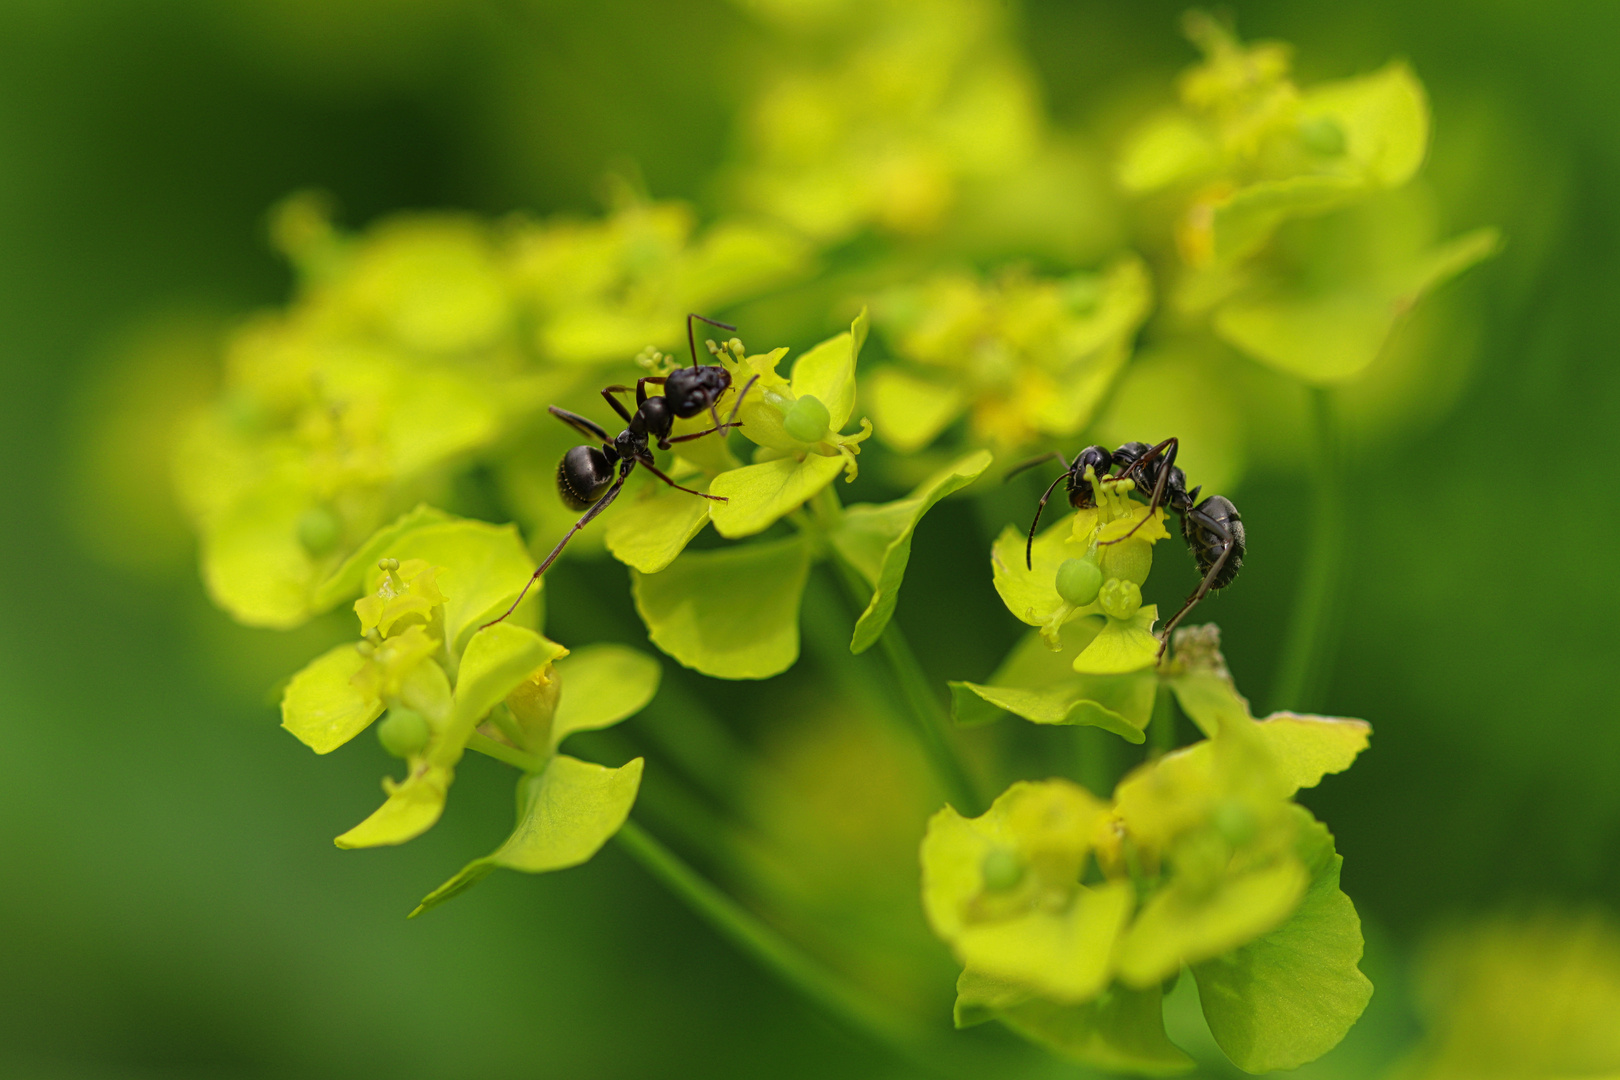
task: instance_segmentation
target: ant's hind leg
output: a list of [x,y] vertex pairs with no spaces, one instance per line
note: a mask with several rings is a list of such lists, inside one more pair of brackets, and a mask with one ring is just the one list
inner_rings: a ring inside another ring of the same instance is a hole
[[603,443],[612,443],[612,438],[608,432],[589,419],[573,412],[554,406],[549,406],[550,413],[580,432]]
[[513,613],[532,587],[560,555],[570,540],[592,520],[616,499],[628,474],[627,470],[621,472],[618,478],[603,496],[580,517],[531,576],[509,608],[498,617],[481,626],[480,630],[501,622]]
[[[1172,632],[1180,622],[1211,590],[1212,586],[1236,548],[1232,534],[1219,522],[1205,515],[1198,515],[1198,523],[1218,536],[1224,545],[1221,554],[1211,566],[1198,586],[1178,611],[1163,627],[1158,656],[1163,657]],[[1198,514],[1196,510],[1188,515]]]

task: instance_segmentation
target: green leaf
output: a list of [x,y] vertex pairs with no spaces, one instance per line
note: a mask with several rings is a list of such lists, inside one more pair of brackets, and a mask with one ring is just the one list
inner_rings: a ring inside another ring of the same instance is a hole
[[1383,187],[1397,187],[1412,179],[1425,157],[1429,136],[1429,110],[1424,88],[1405,63],[1397,61],[1372,74],[1314,86],[1300,97],[1299,114],[1302,122],[1326,118],[1333,120],[1345,136],[1345,156],[1368,182]]
[[667,570],[651,576],[632,571],[633,597],[654,644],[685,666],[722,679],[762,679],[778,674],[794,664],[799,652],[798,610],[810,564],[810,551],[804,539],[795,537],[773,542],[728,547],[712,551],[683,553]]
[[[1399,265],[1348,279],[1341,270],[1327,287],[1307,291],[1298,287],[1255,288],[1226,303],[1215,312],[1213,326],[1220,337],[1264,363],[1310,383],[1324,385],[1356,378],[1378,357],[1401,315],[1433,288],[1496,252],[1501,243],[1497,230],[1488,228],[1472,232],[1414,256]],[[1339,254],[1323,249],[1316,256],[1323,261]]]
[[390,555],[389,549],[404,536],[426,525],[443,523],[453,519],[449,515],[427,504],[420,504],[412,510],[375,532],[326,579],[315,588],[310,603],[311,611],[323,611],[361,593],[380,559]]
[[383,712],[384,704],[380,699],[357,688],[352,681],[368,661],[352,644],[344,644],[329,650],[292,677],[285,690],[281,702],[282,726],[319,754],[329,753],[363,731]]
[[[668,567],[690,542],[709,522],[709,501],[659,484],[647,483],[633,499],[621,499],[607,519],[605,530],[605,544],[616,559],[643,573],[654,574]],[[686,485],[706,491],[707,485],[682,479]]]
[[552,747],[559,745],[566,736],[576,731],[595,730],[611,726],[640,711],[656,694],[662,670],[656,659],[628,647],[611,644],[596,644],[579,649],[555,663],[563,687],[552,725]]
[[461,662],[456,683],[452,730],[430,750],[430,756],[450,764],[459,759],[464,744],[478,723],[515,688],[543,666],[566,654],[567,650],[532,630],[505,621],[477,631],[469,641]]
[[1152,668],[1157,664],[1159,641],[1151,631],[1157,616],[1157,605],[1143,605],[1128,621],[1108,617],[1105,626],[1074,660],[1073,669],[1083,675],[1120,675]]
[[1036,536],[1031,553],[1033,570],[1025,567],[1026,533],[1011,526],[1005,528],[992,547],[993,584],[1010,612],[1026,624],[1043,628],[1049,646],[1055,647],[1062,624],[1076,615],[1094,608],[1076,609],[1066,603],[1056,590],[1055,582],[1058,569],[1066,559],[1084,557],[1088,545],[1073,537],[1075,515],[1069,514]]
[[387,785],[388,797],[385,803],[358,825],[335,839],[338,848],[351,849],[398,845],[415,838],[433,826],[442,813],[453,776],[452,768],[419,759],[412,759],[412,772],[403,782]]
[[543,772],[521,780],[523,809],[513,833],[493,854],[471,862],[456,875],[427,896],[411,914],[412,918],[464,892],[500,866],[533,874],[563,869],[587,862],[624,824],[635,800],[645,761],[637,757],[619,769],[608,768],[557,754]]
[[1359,919],[1351,901],[1339,888],[1342,857],[1333,852],[1332,838],[1324,827],[1312,820],[1306,826],[1306,845],[1314,849],[1314,873],[1302,903],[1288,920],[1272,931],[1226,955],[1192,966],[1204,1013],[1216,1041],[1232,1062],[1251,1074],[1293,1068],[1316,1059],[1338,1044],[1364,1011],[1374,988],[1357,967],[1364,948]]
[[829,484],[845,467],[846,459],[840,455],[826,456],[809,452],[802,460],[790,456],[740,468],[720,475],[710,484],[710,493],[727,498],[725,504],[707,501],[710,516],[721,536],[733,539],[755,535],[799,507]]
[[1357,756],[1367,747],[1371,732],[1370,725],[1361,720],[1277,712],[1254,725],[1280,776],[1289,788],[1289,792],[1316,786],[1324,775],[1342,772],[1349,768]]
[[[1138,745],[1145,740],[1145,729],[1151,716],[1157,681],[1150,671],[1119,676],[1094,676],[1078,679],[1045,689],[982,685],[966,682],[951,682],[954,703],[959,693],[966,692],[1000,709],[1039,724],[1102,727]],[[970,712],[971,706],[957,705],[958,712]]]
[[856,368],[859,355],[868,334],[869,322],[867,311],[863,308],[852,324],[851,329],[817,345],[799,357],[792,368],[791,385],[794,397],[815,396],[826,406],[830,416],[829,427],[832,432],[840,432],[853,412],[856,396]]
[[1143,193],[1208,174],[1220,165],[1220,149],[1205,126],[1178,110],[1156,115],[1134,132],[1124,147],[1116,167],[1116,177],[1127,192]]
[[1320,214],[1346,204],[1366,190],[1363,181],[1350,177],[1313,174],[1255,183],[1240,189],[1225,201],[1216,204],[1213,215],[1213,243],[1215,260],[1228,264],[1238,261],[1264,245],[1283,222],[1293,218]]
[[1157,986],[1137,991],[1117,985],[1093,1001],[1078,1005],[1065,1005],[1036,999],[1004,1010],[999,1018],[1011,1029],[1070,1060],[1102,1069],[1156,1076],[1189,1072],[1194,1062],[1170,1041],[1163,1027],[1162,994]]
[[[515,528],[459,519],[424,525],[379,548],[388,557],[401,559],[420,558],[443,569],[436,582],[447,598],[444,608],[445,640],[452,656],[458,656],[480,626],[504,613],[530,579],[535,565]],[[362,591],[375,591],[384,573],[373,564],[365,573]],[[534,598],[544,583],[538,581],[528,594]],[[517,622],[525,612],[519,609]]]
[[875,421],[878,438],[891,447],[903,453],[911,453],[928,445],[966,409],[967,401],[960,389],[910,375],[892,367],[883,367],[866,378],[865,387],[870,412]]
[[859,504],[846,509],[830,539],[836,551],[874,588],[869,604],[857,620],[850,648],[853,653],[861,653],[877,641],[892,616],[910,553],[912,535],[923,516],[940,500],[975,481],[994,460],[988,451],[980,450],[961,458],[917,487],[908,497],[883,505]]
[[259,485],[202,528],[200,536],[200,559],[203,578],[212,600],[238,621],[250,626],[287,629],[301,625],[309,617],[308,592],[314,565],[298,537],[298,522],[311,503],[305,487],[293,478],[276,478]]

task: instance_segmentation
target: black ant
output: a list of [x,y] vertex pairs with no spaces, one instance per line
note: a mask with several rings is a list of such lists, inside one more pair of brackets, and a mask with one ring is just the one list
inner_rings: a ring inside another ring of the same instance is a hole
[[[759,376],[751,377],[739,393],[726,422],[721,423],[715,403],[731,385],[731,373],[721,365],[698,365],[693,334],[693,319],[733,332],[737,328],[696,314],[688,314],[687,324],[692,366],[674,369],[668,376],[639,378],[635,386],[615,385],[604,388],[600,394],[628,425],[615,437],[587,417],[551,405],[549,413],[598,442],[600,446],[580,445],[567,451],[557,467],[556,482],[561,499],[570,509],[586,510],[536,570],[507,611],[484,626],[495,625],[511,615],[535,581],[539,579],[578,532],[615,500],[629,476],[639,464],[672,488],[714,501],[727,502],[725,497],[707,494],[678,484],[656,467],[650,446],[655,443],[659,449],[742,426],[736,419],[742,400]],[[674,420],[694,418],[707,409],[715,424],[704,430],[671,438]],[[614,394],[636,394],[636,410],[632,415]],[[647,395],[647,384],[662,384],[663,394]]]
[[1184,472],[1174,464],[1180,441],[1175,436],[1150,447],[1144,442],[1128,442],[1112,453],[1102,446],[1087,446],[1070,464],[1056,451],[1016,466],[1007,477],[1056,457],[1066,469],[1043,493],[1026,541],[1026,566],[1032,569],[1032,544],[1043,510],[1057,484],[1064,481],[1070,504],[1078,510],[1097,505],[1092,483],[1084,477],[1088,466],[1099,480],[1118,467],[1114,480],[1135,479],[1137,491],[1150,490],[1149,511],[1128,533],[1104,544],[1117,543],[1133,534],[1160,506],[1166,506],[1179,516],[1183,535],[1204,578],[1176,614],[1162,627],[1159,654],[1161,658],[1174,628],[1209,592],[1224,588],[1234,580],[1241,567],[1246,545],[1246,532],[1236,507],[1226,498],[1215,494],[1199,502],[1200,486],[1188,491]]

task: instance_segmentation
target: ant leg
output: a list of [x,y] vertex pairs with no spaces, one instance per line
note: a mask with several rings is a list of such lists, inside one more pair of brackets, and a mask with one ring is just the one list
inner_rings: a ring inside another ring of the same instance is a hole
[[631,422],[632,416],[618,399],[612,395],[616,393],[631,393],[635,391],[632,387],[621,385],[614,385],[603,389],[600,394],[627,423]]
[[1033,542],[1039,522],[1050,495],[1057,485],[1068,477],[1069,473],[1065,471],[1056,478],[1048,487],[1040,499],[1035,517],[1030,527],[1026,543],[1026,568],[1032,570],[1032,548]]
[[637,380],[636,387],[637,402],[638,406],[643,405],[648,398],[644,387],[649,383],[662,385],[667,382],[667,377],[643,377]]
[[594,422],[583,416],[554,406],[549,407],[550,413],[580,432],[603,443],[610,443],[614,440],[610,434]]
[[639,459],[641,464],[656,476],[668,485],[679,490],[711,500],[725,502],[730,501],[725,497],[715,496],[682,486],[674,481],[646,459]]
[[1065,473],[1069,470],[1070,466],[1061,451],[1054,450],[1029,459],[1013,466],[1003,477],[1003,483],[1008,482],[1015,476],[1028,469],[1044,463],[1055,458],[1063,465]]
[[606,493],[581,516],[536,570],[520,592],[518,596],[504,613],[479,628],[481,630],[501,622],[513,613],[533,585],[546,571],[559,556],[574,535],[613,502],[621,490],[633,464],[634,458],[621,470],[619,477]]
[[668,449],[673,444],[693,440],[700,437],[728,430],[733,427],[739,427],[743,424],[735,420],[742,398],[757,380],[759,376],[755,375],[746,383],[725,423],[720,423],[715,407],[711,405],[711,412],[716,424],[709,429],[672,438],[661,440],[659,444],[660,449]]
[[1115,480],[1122,479],[1145,462],[1149,461],[1168,449],[1150,498],[1148,512],[1125,535],[1098,545],[1105,546],[1120,542],[1130,537],[1152,517],[1153,511],[1161,507],[1165,488],[1179,448],[1179,439],[1174,436],[1158,444],[1129,466]]
[[695,350],[695,340],[692,320],[697,319],[715,327],[735,332],[737,327],[722,323],[695,313],[689,313],[687,317],[687,324],[689,343],[693,368],[698,366]]
[[1169,642],[1171,633],[1179,623],[1211,590],[1212,583],[1217,577],[1235,549],[1231,532],[1214,519],[1193,510],[1189,512],[1189,516],[1198,515],[1198,524],[1216,534],[1224,543],[1222,553],[1211,566],[1198,586],[1175,615],[1165,625],[1162,631],[1158,657],[1162,658]]

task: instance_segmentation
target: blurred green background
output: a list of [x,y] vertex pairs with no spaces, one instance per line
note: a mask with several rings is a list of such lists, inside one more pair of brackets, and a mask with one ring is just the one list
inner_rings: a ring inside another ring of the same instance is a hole
[[[587,867],[541,878],[499,875],[443,913],[406,923],[413,900],[505,831],[510,781],[492,761],[468,762],[446,821],[407,849],[341,853],[328,840],[374,804],[379,748],[318,760],[278,729],[268,690],[327,639],[329,625],[283,635],[239,628],[208,604],[177,526],[136,504],[108,518],[107,488],[139,503],[162,464],[161,430],[128,420],[128,402],[198,397],[219,330],[244,312],[285,301],[291,277],[264,240],[265,209],[296,187],[327,188],[351,227],[403,208],[457,207],[487,214],[597,210],[605,172],[634,167],[652,195],[706,202],[708,177],[729,153],[738,70],[771,62],[747,16],[723,2],[569,2],[8,0],[0,15],[0,527],[6,618],[0,621],[0,1074],[20,1077],[905,1076],[886,1053],[838,1030],[711,934],[612,846]],[[1347,75],[1404,55],[1427,84],[1436,121],[1429,173],[1450,231],[1491,222],[1508,237],[1504,253],[1450,288],[1478,339],[1474,376],[1444,420],[1359,452],[1349,482],[1349,577],[1323,709],[1373,721],[1373,751],[1306,800],[1337,835],[1348,891],[1366,920],[1375,1000],[1361,1026],[1311,1076],[1376,1076],[1419,1036],[1407,986],[1418,945],[1457,916],[1543,904],[1612,904],[1620,887],[1620,734],[1611,687],[1620,505],[1609,470],[1620,440],[1620,377],[1613,363],[1620,176],[1619,11],[1604,3],[1294,3],[1233,4],[1241,32],[1296,43],[1302,81]],[[1058,122],[1104,131],[1193,57],[1177,30],[1180,3],[1028,2],[1018,28]],[[936,678],[984,678],[1016,636],[984,573],[984,529],[967,504],[945,504],[922,527],[899,619]],[[1239,685],[1267,686],[1301,558],[1308,498],[1299,477],[1254,471],[1235,492],[1251,536],[1242,583],[1201,615],[1221,621]],[[641,637],[618,565],[595,563],[558,585],[550,602],[555,635]],[[948,605],[993,628],[978,642],[943,638]],[[804,690],[791,681],[749,689],[755,704]],[[155,370],[139,353],[156,348],[193,361]]]

